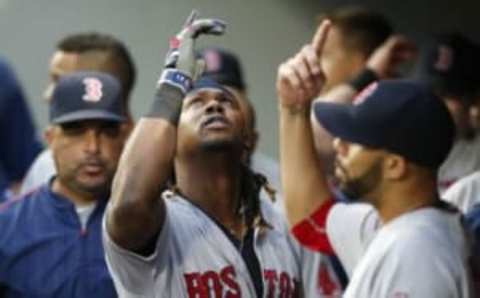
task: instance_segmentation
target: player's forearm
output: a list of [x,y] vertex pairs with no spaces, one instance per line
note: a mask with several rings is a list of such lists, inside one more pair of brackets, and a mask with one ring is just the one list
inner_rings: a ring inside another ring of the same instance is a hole
[[165,214],[165,207],[161,195],[172,172],[176,141],[176,127],[166,120],[159,118],[142,118],[134,130],[123,152],[112,188],[111,205],[108,211],[107,220],[107,228],[110,235],[115,242],[124,248],[136,251],[142,250],[159,232],[163,223]]
[[298,110],[294,110],[284,107],[280,107],[280,159],[282,178],[282,182],[287,214],[290,225],[294,225],[305,219],[319,206],[328,199],[331,195],[325,175],[322,170],[322,166],[316,154],[313,142],[312,131],[310,121],[310,109]]

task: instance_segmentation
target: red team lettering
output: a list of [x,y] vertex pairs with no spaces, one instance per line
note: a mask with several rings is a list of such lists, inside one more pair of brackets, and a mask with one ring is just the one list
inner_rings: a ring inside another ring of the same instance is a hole
[[[196,272],[183,274],[186,283],[188,295],[189,298],[238,298],[242,297],[240,287],[236,279],[236,273],[233,266],[227,266],[219,272],[211,271],[207,271],[203,273]],[[268,298],[291,298],[295,297],[297,284],[294,279],[291,278],[288,273],[283,272],[279,273],[275,270],[268,270],[264,270],[264,278],[265,290]]]
[[[204,273],[198,273],[198,272],[183,274],[186,282],[188,295],[189,298],[241,298],[241,292],[240,287],[237,282],[235,270],[233,266],[228,266],[220,271],[220,273],[213,271],[208,271]],[[225,290],[225,296],[222,295]]]

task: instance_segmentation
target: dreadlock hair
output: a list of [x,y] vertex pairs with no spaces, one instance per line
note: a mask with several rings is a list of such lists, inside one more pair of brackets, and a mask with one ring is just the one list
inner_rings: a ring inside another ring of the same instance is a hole
[[263,227],[270,227],[269,223],[264,218],[261,212],[260,199],[260,192],[263,187],[272,201],[275,201],[275,190],[269,185],[267,178],[263,175],[255,172],[247,165],[242,163],[241,168],[241,188],[240,199],[237,201],[236,212],[244,217],[245,223],[248,227],[256,225]]
[[[257,225],[261,227],[270,227],[270,225],[264,218],[261,212],[260,199],[260,190],[263,188],[274,203],[275,199],[276,190],[272,188],[267,179],[264,175],[254,172],[247,164],[241,163],[241,171],[240,178],[241,176],[240,198],[236,203],[235,210],[236,214],[243,217],[246,225],[250,227]],[[174,173],[173,173],[167,183],[168,190],[173,194],[181,194],[181,190],[177,187]]]

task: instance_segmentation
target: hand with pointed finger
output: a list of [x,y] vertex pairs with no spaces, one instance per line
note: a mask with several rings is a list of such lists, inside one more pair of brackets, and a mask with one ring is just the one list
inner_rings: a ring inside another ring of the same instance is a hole
[[414,58],[416,54],[416,48],[414,44],[404,36],[400,35],[392,35],[380,46],[372,53],[367,62],[367,68],[373,70],[379,79],[395,78],[398,66],[402,63]]
[[301,108],[309,106],[311,102],[320,92],[324,85],[325,77],[321,67],[320,60],[325,42],[330,26],[330,21],[325,20],[319,27],[313,38],[312,42],[306,45],[292,58],[280,65],[278,70],[276,86],[280,104],[285,107],[294,108]]
[[170,40],[170,47],[165,60],[165,67],[157,83],[155,98],[149,116],[163,118],[175,125],[179,122],[178,121],[184,96],[192,87],[193,83],[202,73],[204,69],[204,61],[195,57],[195,42],[198,37],[203,34],[214,35],[222,35],[225,31],[226,25],[223,21],[216,19],[197,19],[197,12],[193,11],[187,19],[181,30],[175,37]]

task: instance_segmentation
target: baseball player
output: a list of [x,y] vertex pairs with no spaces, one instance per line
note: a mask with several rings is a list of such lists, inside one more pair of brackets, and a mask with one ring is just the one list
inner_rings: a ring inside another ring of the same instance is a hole
[[[49,66],[49,82],[44,92],[44,99],[49,102],[53,90],[58,81],[63,76],[78,71],[97,71],[109,73],[119,80],[121,84],[125,95],[124,99],[124,103],[128,118],[129,125],[133,126],[133,118],[131,114],[130,103],[130,97],[136,78],[136,69],[132,58],[126,45],[121,41],[115,37],[108,34],[93,32],[84,32],[68,35],[60,40],[56,45],[56,49],[52,55]],[[49,181],[56,173],[56,172],[51,150],[44,150],[36,158],[25,176],[21,186],[20,194],[26,194]]]
[[[334,250],[352,277],[343,297],[473,297],[467,261],[469,254],[460,215],[440,200],[436,188],[436,173],[452,146],[454,135],[454,123],[445,105],[426,86],[410,81],[395,80],[375,83],[361,92],[353,105],[318,102],[311,107],[311,101],[325,83],[319,60],[330,25],[327,19],[320,26],[311,43],[306,45],[298,54],[279,67],[277,82],[280,110],[281,162],[285,201],[299,205],[295,210],[287,209],[294,233],[303,244],[321,251]],[[340,188],[352,198],[361,198],[365,203],[334,203],[333,196],[314,150],[312,127],[317,121],[335,137],[334,145],[337,155],[335,173],[340,182]]]
[[[267,181],[272,187],[269,192],[268,184],[259,195],[269,199],[274,198],[274,206],[285,218],[284,204],[281,193],[279,164],[267,156],[255,151],[256,145],[259,135],[256,126],[256,114],[254,106],[247,96],[247,87],[243,78],[241,65],[238,57],[232,52],[225,49],[214,47],[209,47],[200,52],[201,56],[205,61],[206,69],[202,76],[210,78],[223,85],[236,96],[240,99],[239,103],[247,123],[247,136],[246,147],[247,151],[246,162],[254,172],[260,173],[266,177]],[[347,284],[347,280],[345,272],[341,268],[338,259],[333,256],[329,256],[304,248],[300,248],[302,252],[301,264],[303,285],[306,293],[310,293],[308,297],[328,297],[333,298],[341,295],[343,287]]]
[[[113,185],[111,202],[105,218],[104,239],[107,261],[120,297],[302,297],[298,250],[289,237],[288,228],[279,214],[275,212],[270,202],[259,199],[258,193],[262,183],[244,164],[245,151],[244,140],[246,122],[237,97],[217,82],[203,78],[196,80],[199,71],[193,50],[195,38],[202,34],[223,34],[224,23],[213,19],[196,19],[195,14],[186,23],[185,27],[171,42],[172,49],[167,57],[166,67],[159,81],[151,114],[139,121],[126,147]],[[170,191],[166,191],[169,184],[174,184]]]
[[0,205],[0,297],[24,298],[39,297],[68,297],[77,298],[94,297],[110,298],[118,297],[108,271],[101,242],[101,225],[104,212],[108,199],[113,176],[127,135],[127,117],[123,104],[124,100],[120,83],[112,76],[96,72],[81,72],[63,76],[59,81],[50,102],[50,124],[45,133],[55,161],[57,173],[49,182],[25,196]]

